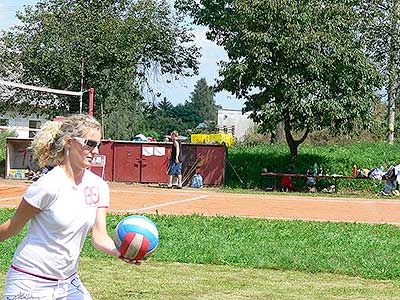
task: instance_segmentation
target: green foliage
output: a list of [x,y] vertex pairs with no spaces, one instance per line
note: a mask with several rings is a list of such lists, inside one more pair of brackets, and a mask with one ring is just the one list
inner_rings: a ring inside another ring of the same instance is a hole
[[156,105],[152,104],[148,105],[145,110],[146,123],[148,130],[152,130],[158,133],[160,137],[170,134],[173,130],[177,130],[181,135],[187,135],[190,129],[194,128],[201,120],[200,116],[193,109],[193,108],[186,104],[179,104],[174,107],[165,97],[161,102]]
[[[319,146],[303,144],[299,151],[298,162],[295,169],[290,171],[296,173],[305,174],[306,170],[311,168],[315,162],[325,170],[328,174],[337,174],[351,176],[353,165],[355,165],[359,168],[379,168],[382,164],[386,171],[390,165],[394,166],[400,164],[400,144],[391,145],[384,142],[355,142],[344,145],[319,145]],[[228,164],[226,167],[226,175],[225,186],[230,187],[264,188],[271,183],[272,178],[265,178],[260,175],[262,167],[271,172],[288,172],[290,161],[290,154],[287,146],[278,144],[263,144],[255,146],[236,146],[228,148],[228,159],[246,184],[242,185],[233,170]],[[382,182],[378,182],[367,180],[337,180],[339,190],[345,189],[371,191],[375,192],[382,188]],[[327,180],[319,180],[320,186],[327,186],[334,182]],[[295,179],[295,183],[297,187],[303,186],[304,179]]]
[[[193,36],[181,17],[176,16],[171,6],[167,1],[149,0],[88,1],[84,0],[49,0],[39,2],[33,6],[25,6],[24,11],[17,13],[20,23],[0,37],[0,59],[5,63],[0,65],[0,76],[25,83],[77,91],[81,89],[81,62],[84,61],[84,89],[95,87],[95,112],[99,113],[101,103],[105,114],[107,136],[113,138],[126,138],[144,124],[141,115],[144,110],[139,110],[141,98],[138,96],[139,86],[146,84],[148,76],[155,72],[174,77],[189,76],[198,73],[199,48],[193,45]],[[25,109],[30,108],[33,103],[57,107],[60,114],[79,111],[79,99],[75,97],[58,97],[39,95],[21,89],[9,94],[8,103],[22,102],[26,99]],[[85,92],[83,112],[88,110],[88,93]],[[119,126],[127,126],[126,131]]]
[[127,81],[122,78],[120,80],[110,81],[105,84],[105,88],[107,88],[108,92],[107,100],[104,105],[104,110],[107,112],[104,116],[104,139],[125,140],[130,140],[135,135],[141,132],[144,127],[143,106],[143,99],[139,93],[139,89],[133,81]]
[[[363,16],[358,8],[362,1],[326,1],[322,0],[302,1],[289,1],[259,0],[250,2],[245,0],[200,1],[178,0],[176,4],[178,8],[192,15],[196,23],[210,27],[207,37],[226,49],[230,61],[221,62],[219,90],[226,90],[245,100],[245,110],[252,112],[251,116],[265,132],[273,132],[279,122],[284,122],[286,138],[291,152],[291,161],[295,163],[298,147],[311,131],[328,128],[334,132],[351,131],[355,128],[369,126],[376,100],[375,90],[381,86],[379,75],[365,51],[365,45],[358,30],[360,20]],[[296,139],[294,134],[301,134],[300,138]]]
[[9,137],[17,137],[17,133],[14,131],[5,130],[1,130],[0,133],[0,161],[4,161],[6,157],[6,138]]
[[159,133],[154,130],[146,130],[142,132],[144,133],[143,134],[147,137],[151,137],[155,139],[156,141],[161,142],[163,141],[163,136],[160,136]]
[[214,92],[212,87],[208,86],[205,78],[200,78],[202,79],[198,80],[194,88],[194,90],[191,94],[190,100],[185,103],[185,107],[186,106],[191,109],[194,114],[198,115],[202,122],[211,122],[215,123],[217,120],[217,111],[220,107],[216,105],[214,97]]
[[206,80],[203,78],[196,83],[194,90],[191,94],[190,100],[185,102],[185,104],[180,104],[173,106],[171,102],[164,97],[158,104],[151,104],[146,107],[146,119],[147,128],[156,131],[161,136],[170,134],[173,130],[177,130],[182,135],[188,135],[190,131],[194,129],[197,125],[205,120],[212,124],[211,126],[214,127],[216,121],[218,105],[215,104],[214,95],[212,88],[208,86]]
[[1,130],[0,133],[0,176],[2,176],[5,174],[6,154],[6,138],[9,137],[17,137],[17,133],[15,131]]
[[165,97],[156,105],[155,109],[158,109],[158,113],[163,116],[171,116],[174,108],[173,104]]
[[[400,241],[400,234],[398,226],[343,223],[291,221],[285,221],[230,217],[207,217],[195,215],[189,216],[169,216],[151,215],[150,217],[157,225],[160,235],[160,242],[156,252],[151,256],[154,261],[208,264],[237,266],[243,268],[250,268],[292,270],[343,274],[367,278],[386,279],[400,279],[398,254]],[[0,268],[3,272],[8,268],[12,256],[24,233],[0,243],[0,249],[2,254]],[[102,259],[114,259],[94,249],[88,236],[81,256]],[[108,230],[111,236],[116,225],[124,215],[108,215]],[[4,221],[11,216],[14,210],[0,210],[0,222]]]
[[176,127],[178,131],[182,133],[183,134],[188,134],[188,130],[192,129],[201,122],[201,117],[197,114],[195,109],[194,108],[189,106],[185,103],[184,105],[180,104],[179,104],[174,108],[173,115],[174,120],[180,121],[181,127],[182,128],[178,129],[180,127]]

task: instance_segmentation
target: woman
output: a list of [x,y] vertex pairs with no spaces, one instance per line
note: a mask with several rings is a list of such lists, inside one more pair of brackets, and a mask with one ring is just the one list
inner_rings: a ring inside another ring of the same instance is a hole
[[55,167],[28,188],[12,218],[0,225],[0,242],[19,233],[27,222],[30,221],[27,235],[16,250],[11,266],[7,274],[3,300],[12,299],[64,299],[73,300],[92,299],[89,293],[82,284],[77,273],[79,256],[85,239],[90,229],[92,234],[92,242],[95,248],[109,255],[120,257],[120,254],[106,230],[106,209],[109,205],[109,189],[107,183],[87,169],[98,152],[101,136],[99,123],[88,115],[73,115],[61,121],[47,122],[36,135],[32,143],[32,149],[36,158],[41,166],[50,165]]

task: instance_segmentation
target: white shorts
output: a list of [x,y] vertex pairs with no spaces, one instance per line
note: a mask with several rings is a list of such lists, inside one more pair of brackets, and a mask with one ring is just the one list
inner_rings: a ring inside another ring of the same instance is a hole
[[7,274],[4,292],[2,298],[4,300],[14,300],[12,299],[26,300],[92,300],[92,298],[87,290],[82,284],[78,275],[76,274],[65,280],[51,280],[45,279],[21,272],[10,268]]

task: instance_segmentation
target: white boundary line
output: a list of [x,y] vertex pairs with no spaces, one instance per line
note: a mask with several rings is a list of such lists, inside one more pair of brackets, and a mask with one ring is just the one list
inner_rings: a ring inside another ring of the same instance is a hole
[[10,188],[25,188],[25,190],[28,186],[28,184],[17,184],[19,185],[4,184],[0,183],[0,191],[1,189]]
[[124,212],[132,213],[136,212],[140,212],[143,211],[160,207],[172,205],[181,203],[194,201],[203,199],[208,197],[208,195],[204,195],[202,196],[196,197],[187,199],[174,201],[150,206],[129,210],[121,210]]
[[0,198],[0,201],[5,201],[17,199],[22,199],[22,195],[20,196],[5,198]]
[[113,193],[122,193],[141,194],[160,194],[164,195],[179,194],[195,193],[199,193],[198,192],[190,190],[178,189],[174,189],[167,191],[156,191],[132,190],[126,190],[114,189],[110,188],[110,192]]
[[[249,200],[258,201],[289,201],[296,202],[300,201],[309,202],[318,202],[322,203],[326,202],[337,203],[344,203],[379,204],[396,204],[400,205],[400,200],[384,199],[375,199],[377,200],[370,199],[348,198],[313,198],[301,197],[297,198],[289,196],[290,197],[286,197],[278,195],[277,196],[273,195],[273,196],[261,194],[242,194],[220,193],[207,194],[207,196],[214,197],[221,197],[226,198],[232,195],[235,199],[233,200]],[[121,190],[119,189],[113,190],[111,188],[109,192],[116,193],[146,194],[161,194],[166,195],[166,192],[148,191]],[[180,190],[178,194],[191,193],[191,192],[195,193],[206,192],[204,191]]]
[[400,205],[400,201],[392,200],[381,200],[377,199],[377,201],[371,200],[367,200],[339,199],[333,199],[335,198],[329,199],[324,198],[322,199],[309,199],[311,198],[303,199],[297,199],[291,198],[293,199],[288,199],[282,198],[284,199],[266,199],[269,201],[273,200],[276,201],[291,201],[295,202],[299,201],[308,202],[318,202],[325,203],[323,202],[338,203],[346,203],[350,204],[354,203],[369,204],[386,204],[384,205],[391,204],[395,204]]
[[[354,220],[346,219],[340,220],[342,219],[336,220],[338,219],[328,219],[312,218],[290,217],[276,217],[266,216],[262,217],[252,216],[238,216],[241,218],[252,218],[256,219],[275,220],[293,221],[322,222],[343,223],[352,223],[373,224],[382,224],[395,225],[399,226],[400,222],[390,221],[374,221]],[[234,216],[228,215],[224,215],[224,216],[229,217],[236,217]]]
[[[242,200],[247,199],[245,200],[262,201],[279,201],[296,202],[300,201],[307,202],[318,202],[325,203],[323,202],[342,203],[347,203],[351,204],[351,203],[374,204],[396,204],[400,205],[400,199],[379,198],[375,199],[357,198],[317,198],[319,197],[314,198],[300,197],[302,196],[297,197],[287,196],[289,197],[271,195],[273,196],[254,194],[255,195],[249,194],[232,194],[234,198]],[[217,194],[213,194],[213,196],[226,198],[230,194],[226,193],[222,195]]]

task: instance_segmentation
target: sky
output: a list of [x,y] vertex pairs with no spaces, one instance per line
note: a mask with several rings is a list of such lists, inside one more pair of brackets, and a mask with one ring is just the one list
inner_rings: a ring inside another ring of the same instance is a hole
[[[218,77],[218,69],[217,62],[221,60],[227,60],[226,53],[223,48],[206,39],[205,34],[208,28],[202,27],[195,27],[195,44],[201,47],[202,56],[200,60],[199,71],[199,75],[193,77],[180,79],[169,84],[161,82],[154,82],[153,88],[162,94],[160,101],[164,96],[175,105],[183,103],[190,98],[190,94],[194,91],[194,86],[199,79],[205,78],[209,86],[213,85]],[[0,0],[0,30],[7,30],[12,25],[17,23],[16,12],[22,10],[25,5],[34,5],[38,0]],[[244,101],[234,98],[229,92],[220,92],[215,95],[216,104],[220,105],[226,109],[242,109]]]

